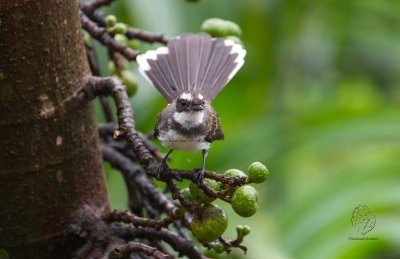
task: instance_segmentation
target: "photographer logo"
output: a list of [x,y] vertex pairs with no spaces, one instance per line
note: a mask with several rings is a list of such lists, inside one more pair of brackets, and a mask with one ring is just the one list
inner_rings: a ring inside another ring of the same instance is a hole
[[[374,229],[376,222],[375,216],[372,210],[366,205],[358,205],[353,211],[351,219],[352,226],[357,233],[363,235],[364,235]],[[378,238],[362,237],[363,238],[353,237],[348,238],[351,240],[378,240]]]

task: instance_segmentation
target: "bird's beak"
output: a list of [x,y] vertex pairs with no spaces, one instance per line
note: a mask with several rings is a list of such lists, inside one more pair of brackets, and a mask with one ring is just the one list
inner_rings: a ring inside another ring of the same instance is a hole
[[200,111],[204,109],[203,105],[199,104],[200,105],[194,105],[192,106],[192,110],[196,111]]

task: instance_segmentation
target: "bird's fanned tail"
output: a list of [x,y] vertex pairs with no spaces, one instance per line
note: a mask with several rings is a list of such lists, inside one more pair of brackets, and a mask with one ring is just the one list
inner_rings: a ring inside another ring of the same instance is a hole
[[208,34],[204,33],[194,34],[188,33],[170,41],[167,46],[152,50],[138,56],[137,61],[139,66],[139,70],[161,93],[170,103],[182,93],[197,91],[201,93],[212,100],[237,72],[243,64],[246,52],[240,44],[236,44],[230,40],[225,40],[221,38],[213,38]]

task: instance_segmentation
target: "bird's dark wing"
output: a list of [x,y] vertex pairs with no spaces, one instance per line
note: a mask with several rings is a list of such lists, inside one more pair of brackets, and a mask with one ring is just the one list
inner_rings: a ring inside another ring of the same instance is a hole
[[161,111],[157,116],[156,123],[154,131],[154,137],[157,138],[158,138],[159,135],[160,123]]
[[224,139],[224,135],[222,131],[222,129],[220,125],[219,117],[215,111],[211,106],[207,106],[206,109],[207,109],[207,113],[208,115],[206,119],[207,121],[207,130],[206,134],[205,141],[210,142],[210,143],[216,140],[222,140]]

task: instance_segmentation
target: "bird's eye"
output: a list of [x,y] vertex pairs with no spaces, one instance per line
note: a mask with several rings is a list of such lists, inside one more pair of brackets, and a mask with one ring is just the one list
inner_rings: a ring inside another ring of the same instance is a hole
[[203,101],[205,100],[202,100],[202,104],[203,106],[205,102]]
[[180,102],[182,106],[185,106],[187,103],[186,99],[185,101],[183,98]]

